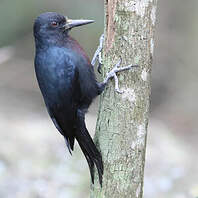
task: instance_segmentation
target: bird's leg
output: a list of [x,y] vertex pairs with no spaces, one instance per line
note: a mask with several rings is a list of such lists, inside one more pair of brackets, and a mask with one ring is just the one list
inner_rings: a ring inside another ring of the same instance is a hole
[[115,91],[121,94],[122,93],[124,92],[119,89],[118,81],[118,78],[116,74],[117,73],[122,71],[129,70],[134,67],[138,67],[138,65],[130,65],[123,67],[119,68],[120,65],[122,61],[121,58],[120,59],[116,65],[115,65],[111,71],[107,73],[105,80],[101,83],[101,86],[105,87],[105,86],[111,78],[114,78],[115,84]]
[[[138,67],[138,65],[130,65],[120,68],[118,68],[121,64],[122,61],[121,58],[120,59],[116,65],[115,65],[111,71],[107,73],[105,80],[101,83],[99,83],[99,93],[101,93],[104,89],[104,88],[108,82],[111,78],[114,78],[115,84],[115,91],[119,93],[123,93],[124,92],[119,89],[118,80],[118,78],[116,74],[117,73],[122,71],[129,70],[133,67]],[[95,53],[91,62],[92,66],[93,64],[93,67],[98,59],[98,65],[97,69],[100,74],[101,72],[101,67],[103,63],[102,62],[102,51],[104,40],[104,34],[102,34],[99,40],[99,45]]]
[[102,51],[104,40],[104,34],[102,34],[99,40],[99,45],[92,59],[91,64],[94,66],[97,60],[98,60],[98,65],[97,70],[100,74],[101,72],[102,58]]

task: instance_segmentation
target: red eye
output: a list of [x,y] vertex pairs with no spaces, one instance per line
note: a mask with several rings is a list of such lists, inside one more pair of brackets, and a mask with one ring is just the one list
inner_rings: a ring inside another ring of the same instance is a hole
[[53,21],[52,23],[51,21],[51,25],[54,27],[55,27],[59,24],[57,22]]

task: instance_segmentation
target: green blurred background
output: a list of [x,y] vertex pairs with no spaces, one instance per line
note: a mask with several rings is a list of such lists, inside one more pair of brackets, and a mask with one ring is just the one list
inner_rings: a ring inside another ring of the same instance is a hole
[[[87,164],[77,144],[73,156],[68,153],[63,138],[59,135],[48,116],[35,78],[33,62],[34,54],[34,44],[32,34],[32,28],[35,17],[45,11],[55,11],[75,19],[81,18],[94,19],[95,23],[81,28],[77,28],[71,32],[84,48],[91,58],[98,44],[98,39],[103,31],[103,0],[97,0],[45,0],[41,1],[37,0],[0,0],[0,124],[0,198],[89,198],[89,174]],[[148,146],[146,158],[144,198],[192,198],[198,196],[198,178],[197,139],[198,104],[197,106],[198,88],[197,33],[198,1],[194,0],[187,1],[183,0],[159,0],[157,18],[156,37],[152,78],[152,99],[148,138]],[[87,123],[90,133],[94,134],[97,106],[97,99],[92,106],[87,116]]]

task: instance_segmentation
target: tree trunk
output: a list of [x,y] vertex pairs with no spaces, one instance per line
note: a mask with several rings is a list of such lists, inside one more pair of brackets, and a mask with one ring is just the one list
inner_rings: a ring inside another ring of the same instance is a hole
[[147,130],[149,111],[150,100],[151,68],[154,44],[153,38],[156,14],[156,8],[157,0],[106,0],[105,5],[106,20],[105,31],[105,44],[103,52],[104,67],[103,72],[105,75],[119,60],[120,56],[122,59],[122,66],[138,63],[139,67],[118,74],[120,88],[125,92],[121,94],[114,92],[114,82],[111,81],[100,98],[100,103],[99,114],[97,122],[95,141],[103,156],[104,168],[103,185],[102,190],[96,180],[91,190],[91,198],[142,198],[143,192],[143,183],[146,143]]

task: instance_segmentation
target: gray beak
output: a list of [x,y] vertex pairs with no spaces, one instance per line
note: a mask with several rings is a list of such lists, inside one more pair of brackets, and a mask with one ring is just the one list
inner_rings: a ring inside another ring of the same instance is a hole
[[95,22],[93,21],[95,20],[86,20],[82,19],[78,20],[67,19],[67,22],[65,26],[65,29],[70,29],[74,27],[85,25],[91,23]]

